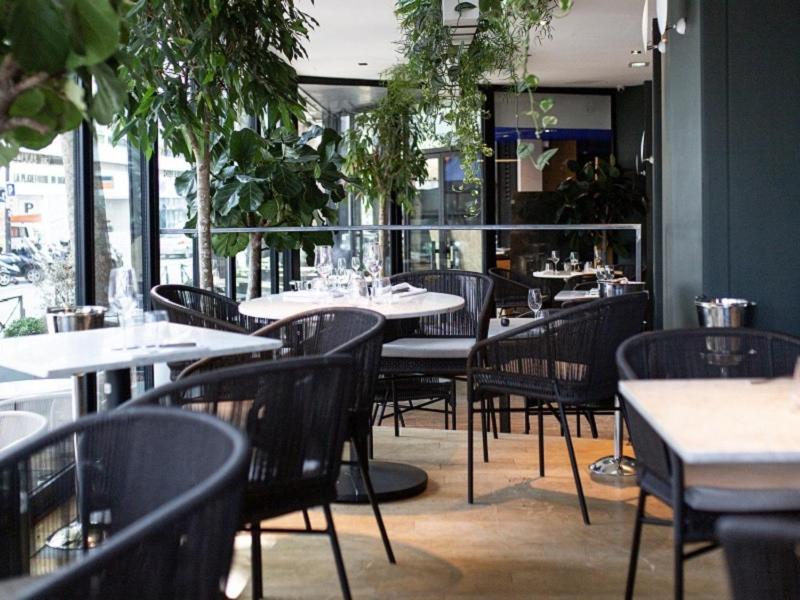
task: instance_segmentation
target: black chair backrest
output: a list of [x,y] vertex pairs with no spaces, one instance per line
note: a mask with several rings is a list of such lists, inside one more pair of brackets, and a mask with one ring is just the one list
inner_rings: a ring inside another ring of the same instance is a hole
[[[150,409],[139,411],[116,411],[85,417],[15,448],[0,459],[0,575],[52,574],[34,581],[20,596],[32,598],[128,598],[134,585],[136,598],[217,598],[221,594],[231,561],[233,538],[239,522],[236,507],[241,501],[249,452],[245,437],[224,423],[204,415]],[[98,543],[91,552],[54,550],[43,546],[49,535],[69,524],[77,513],[90,543]]]
[[474,337],[478,340],[484,339],[488,331],[489,321],[494,311],[493,291],[494,285],[490,277],[475,272],[452,270],[422,271],[400,273],[391,277],[392,284],[406,283],[435,292],[457,295],[465,299],[464,307],[452,313],[445,313],[414,319],[403,320],[398,323],[396,333],[397,337]]
[[163,284],[152,288],[150,295],[154,308],[167,311],[169,319],[172,322],[213,329],[244,333],[249,333],[263,326],[263,322],[240,314],[237,303],[223,295],[210,291],[185,285]]
[[800,339],[783,334],[743,328],[697,328],[649,332],[628,340],[618,351],[618,365],[622,378],[629,379],[715,378],[722,377],[774,377],[792,375],[800,350]]
[[488,268],[488,274],[494,284],[494,296],[498,305],[512,303],[526,305],[528,290],[537,286],[521,281],[520,277],[516,276],[512,271],[496,267]]
[[[646,332],[628,339],[618,348],[616,360],[621,379],[685,379],[689,378],[772,377],[790,375],[800,354],[800,339],[781,334],[741,328],[699,328],[693,329]],[[625,404],[631,439],[637,455],[637,478],[648,473],[666,483],[671,480],[670,452],[657,433],[632,405]]]
[[358,375],[355,382],[354,408],[371,410],[374,388],[378,373],[385,321],[383,316],[373,311],[356,308],[331,308],[309,311],[275,322],[256,331],[253,335],[274,338],[283,342],[280,349],[266,353],[204,359],[191,365],[180,374],[179,379],[201,372],[273,358],[289,358],[307,356],[320,356],[336,354],[345,354],[352,357]]
[[791,517],[738,516],[720,518],[716,528],[717,537],[722,544],[725,552],[730,584],[734,600],[787,600],[800,598],[800,563],[797,552],[800,541],[800,520]]
[[347,356],[308,357],[254,363],[199,373],[153,390],[126,403],[123,409],[149,405],[173,406],[211,414],[229,423],[247,434],[252,447],[248,481],[262,490],[287,486],[315,486],[334,498],[344,439],[347,412],[352,394],[353,379],[360,374],[353,372],[353,360]]

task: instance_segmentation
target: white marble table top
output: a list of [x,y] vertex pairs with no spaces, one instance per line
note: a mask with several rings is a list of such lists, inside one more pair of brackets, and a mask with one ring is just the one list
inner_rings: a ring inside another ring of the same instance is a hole
[[575,301],[587,301],[597,299],[600,297],[598,292],[593,293],[589,290],[561,290],[554,296],[554,301],[558,302]]
[[150,365],[163,362],[176,362],[196,360],[201,358],[277,349],[282,344],[278,340],[172,323],[151,324],[159,328],[160,344],[187,344],[175,346],[162,346],[150,348],[122,349],[123,333],[120,328],[108,328],[66,333],[36,335],[4,339],[0,340],[0,365],[38,377],[53,378],[70,376],[92,372]]
[[492,318],[490,321],[487,337],[489,338],[509,332],[529,324],[536,320],[531,317],[528,318],[524,317],[514,317],[509,319],[509,324],[504,327],[501,323],[501,319],[497,318]]
[[243,302],[238,306],[242,315],[272,320],[279,320],[299,313],[322,308],[343,307],[354,307],[368,309],[382,314],[388,319],[414,318],[457,311],[464,306],[465,300],[460,296],[442,293],[428,292],[423,294],[404,298],[394,298],[390,303],[376,302],[365,299],[355,300],[347,297],[331,299],[321,302],[290,299],[284,298],[282,294],[275,294]]
[[794,397],[794,384],[789,378],[769,380],[729,379],[695,380],[651,380],[621,381],[619,385],[620,392],[629,404],[636,408],[654,429],[687,465],[792,464],[800,464],[800,400]]

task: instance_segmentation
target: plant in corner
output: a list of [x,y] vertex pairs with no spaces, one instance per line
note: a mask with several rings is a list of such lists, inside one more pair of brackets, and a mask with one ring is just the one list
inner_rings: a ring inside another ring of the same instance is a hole
[[[174,153],[182,155],[194,166],[196,173],[196,224],[199,248],[200,286],[212,288],[212,147],[215,141],[231,136],[239,115],[261,116],[268,105],[280,115],[283,123],[303,118],[294,70],[289,63],[306,55],[302,43],[315,21],[296,8],[294,0],[238,0],[234,2],[219,0],[137,0],[129,13],[131,22],[127,53],[120,71],[128,83],[129,99],[125,113],[119,120],[116,136],[126,135],[147,153],[151,153],[157,139],[163,140]],[[159,138],[158,125],[163,129]]]
[[[227,140],[219,140],[212,150],[213,161],[211,184],[213,203],[211,219],[215,227],[313,226],[335,222],[337,214],[333,205],[346,197],[341,169],[343,158],[340,153],[341,137],[333,130],[315,126],[299,136],[292,129],[277,126],[273,120],[267,134],[263,136],[248,128],[235,131]],[[217,255],[235,256],[247,248],[249,257],[248,298],[261,296],[261,259],[264,244],[275,250],[303,248],[312,257],[314,245],[332,244],[332,234],[327,232],[297,233],[219,233],[212,236],[212,244]],[[179,176],[175,188],[189,200],[190,220],[186,227],[193,227],[196,219],[196,172],[188,171]]]
[[[4,0],[0,5],[0,148],[0,164],[4,165],[14,159],[20,147],[40,149],[49,145],[58,134],[75,129],[85,117],[104,124],[109,123],[121,106],[125,95],[124,86],[114,73],[115,56],[119,49],[124,22],[122,15],[124,3],[113,0],[73,0],[56,2],[52,0]],[[79,77],[87,82],[91,78],[95,81],[95,91],[89,95],[77,81]]]
[[[581,165],[575,160],[567,161],[567,168],[574,174],[559,184],[557,190],[561,203],[555,215],[555,222],[563,224],[602,224],[635,222],[645,214],[647,208],[644,194],[637,188],[635,180],[617,166],[615,157],[611,155],[608,161],[598,158]],[[609,247],[619,253],[625,253],[624,248],[617,236],[605,231],[584,232],[573,233],[572,243],[576,246],[582,236],[589,236],[596,251],[601,256],[606,257]]]
[[22,317],[11,322],[2,330],[3,336],[7,338],[41,334],[46,333],[47,329],[43,318],[27,317]]

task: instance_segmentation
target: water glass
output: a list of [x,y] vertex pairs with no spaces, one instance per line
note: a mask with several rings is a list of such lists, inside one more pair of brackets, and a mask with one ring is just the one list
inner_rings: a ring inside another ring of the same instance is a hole
[[168,313],[163,310],[156,310],[144,313],[144,341],[143,345],[146,347],[157,347],[162,345],[167,335]]
[[317,272],[326,284],[327,288],[327,280],[333,271],[333,250],[331,246],[317,246],[315,249],[315,260],[314,265]]
[[383,267],[383,262],[382,249],[379,243],[369,244],[364,260],[364,264],[374,280],[379,277]]
[[378,278],[373,279],[372,288],[372,298],[375,303],[387,304],[393,302],[392,285],[389,278],[382,278],[378,277]]
[[368,295],[368,289],[366,281],[361,276],[356,276],[351,279],[348,288],[349,294],[353,299],[358,300],[366,299]]
[[118,267],[110,270],[109,274],[108,289],[108,297],[109,305],[114,311],[120,320],[120,324],[137,306],[137,285],[135,271],[129,267]]
[[540,288],[533,288],[528,290],[528,305],[531,310],[534,314],[534,318],[538,318],[543,304],[543,299],[542,292]]
[[545,272],[548,273],[552,273],[553,271],[553,266],[551,262],[547,261],[545,264]]

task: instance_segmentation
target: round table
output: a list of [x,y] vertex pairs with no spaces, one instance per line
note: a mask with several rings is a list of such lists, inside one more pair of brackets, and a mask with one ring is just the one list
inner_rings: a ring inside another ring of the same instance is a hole
[[243,302],[239,306],[239,310],[243,315],[270,320],[278,320],[294,316],[299,313],[322,308],[362,308],[372,310],[381,314],[388,319],[407,319],[457,311],[464,306],[465,301],[462,297],[450,294],[427,292],[426,293],[402,298],[395,298],[390,302],[375,302],[365,299],[355,299],[347,297],[334,298],[318,301],[305,298],[300,299],[290,294],[275,294]]
[[[356,299],[345,297],[315,301],[305,298],[301,300],[294,294],[276,294],[243,302],[239,306],[239,310],[243,315],[270,320],[278,320],[293,316],[299,313],[322,308],[347,307],[365,308],[380,313],[390,320],[415,318],[458,311],[466,304],[462,297],[450,294],[427,292],[422,294],[401,298],[395,298],[390,302],[375,302],[365,299]],[[383,502],[404,499],[418,495],[426,489],[428,478],[425,470],[403,463],[369,460],[369,472],[377,500]],[[349,503],[367,503],[368,498],[358,465],[343,465],[337,483],[337,501]]]
[[532,273],[533,277],[545,279],[551,279],[568,280],[577,277],[587,277],[589,276],[596,277],[596,273],[594,270],[574,271],[568,271],[560,270],[558,271],[535,271]]

